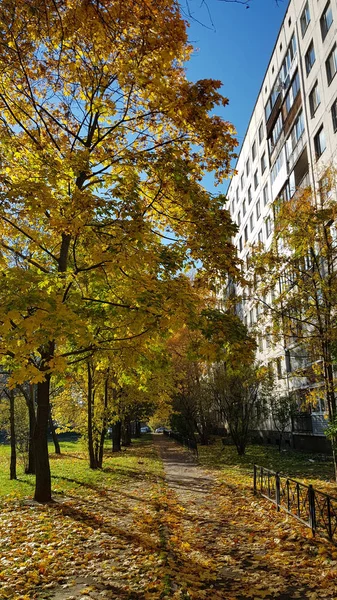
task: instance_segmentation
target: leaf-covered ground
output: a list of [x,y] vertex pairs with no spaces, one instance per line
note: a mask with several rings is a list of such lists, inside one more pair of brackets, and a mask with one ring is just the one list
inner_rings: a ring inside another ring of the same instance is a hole
[[[86,459],[79,446],[68,446],[69,453],[60,458],[51,456],[55,502],[45,507],[28,500],[27,492],[33,481],[27,476],[13,486],[11,495],[2,497],[0,519],[0,598],[20,600],[87,600],[91,599],[160,600],[164,599],[257,600],[261,598],[287,600],[291,598],[315,599],[337,597],[337,548],[324,540],[311,538],[310,531],[283,513],[277,513],[272,505],[253,496],[248,478],[239,465],[222,465],[222,469],[210,469],[210,450],[200,459],[207,464],[207,471],[193,462],[189,454],[169,440],[159,435],[154,437],[154,447],[148,439],[119,455],[107,455],[103,471],[93,472],[88,469]],[[219,458],[225,464],[223,452]],[[159,455],[164,461],[164,472]]]

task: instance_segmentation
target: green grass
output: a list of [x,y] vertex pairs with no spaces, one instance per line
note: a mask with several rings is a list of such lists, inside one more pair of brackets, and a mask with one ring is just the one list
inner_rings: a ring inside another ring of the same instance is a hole
[[[85,443],[81,440],[74,442],[61,442],[61,455],[55,455],[53,444],[49,444],[50,460],[52,480],[52,494],[73,495],[79,496],[85,495],[89,487],[102,489],[114,485],[117,481],[121,483],[126,482],[131,478],[139,476],[139,469],[137,465],[139,460],[144,461],[145,478],[153,479],[161,475],[161,463],[151,448],[151,436],[143,436],[138,440],[134,440],[131,447],[124,451],[114,454],[110,451],[111,443],[107,441],[102,470],[91,470],[88,465],[88,456]],[[18,455],[17,463],[17,480],[9,480],[10,445],[0,444],[0,498],[4,499],[32,497],[34,493],[35,481],[35,475],[25,475],[23,465]]]
[[200,464],[205,467],[218,470],[223,474],[239,477],[251,486],[254,463],[269,469],[280,472],[280,474],[303,481],[311,483],[319,489],[328,487],[330,492],[336,494],[337,488],[334,479],[334,472],[332,458],[320,455],[298,452],[291,449],[279,452],[275,446],[249,445],[244,456],[238,456],[235,446],[226,446],[222,448],[221,440],[217,439],[214,444],[207,446],[198,446]]

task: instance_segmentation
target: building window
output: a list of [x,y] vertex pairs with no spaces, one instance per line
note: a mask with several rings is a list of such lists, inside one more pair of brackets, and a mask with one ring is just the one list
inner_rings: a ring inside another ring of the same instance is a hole
[[273,184],[277,177],[283,165],[284,161],[284,155],[283,148],[280,153],[279,153],[273,166],[271,172],[271,178],[272,184]]
[[273,151],[283,129],[283,124],[282,113],[281,111],[274,125],[270,135],[270,148],[271,152]]
[[249,186],[248,191],[248,203],[250,204],[252,200],[252,197],[251,186]]
[[252,160],[254,161],[256,157],[256,142],[254,141],[252,148]]
[[286,114],[288,114],[296,98],[300,88],[299,79],[299,75],[298,70],[297,70],[293,79],[285,100],[285,106]]
[[247,159],[246,164],[246,176],[248,176],[250,171],[250,163],[249,159]]
[[256,205],[256,216],[257,220],[258,220],[261,214],[260,201],[260,199],[258,199]]
[[244,184],[244,177],[242,173],[240,180],[241,190],[243,190]]
[[262,122],[259,127],[259,128],[258,132],[259,144],[261,144],[263,140],[263,133],[264,135],[263,128],[263,122]]
[[242,235],[239,239],[239,251],[241,252],[243,248]]
[[250,312],[250,325],[252,326],[254,323],[254,309],[251,309]]
[[231,214],[233,215],[235,209],[234,206],[234,199],[231,203]]
[[236,201],[238,204],[239,200],[239,190],[237,187],[236,192]]
[[261,173],[263,174],[266,168],[266,153],[264,152],[261,159]]
[[333,128],[334,132],[336,132],[337,130],[337,98],[336,98],[331,108],[331,112]]
[[261,229],[258,234],[258,242],[259,244],[263,244],[263,230]]
[[289,158],[295,149],[304,131],[304,123],[303,112],[301,111],[297,117],[295,121],[294,125],[291,130],[290,136],[288,138],[286,142],[287,156]]
[[256,170],[254,174],[254,190],[256,190],[258,186],[258,170]]
[[277,376],[279,380],[280,379],[282,378],[282,360],[280,357],[276,359]]
[[239,228],[241,224],[241,213],[239,210],[237,218],[237,224]]
[[306,72],[307,76],[310,72],[315,62],[315,54],[313,41],[312,40],[305,55],[305,60]]
[[254,228],[254,217],[253,212],[250,216],[250,231],[252,232]]
[[243,215],[244,217],[246,213],[246,200],[244,200],[242,205],[242,209]]
[[309,9],[308,2],[307,2],[302,13],[300,20],[301,30],[302,34],[302,38],[304,37],[305,33],[310,22],[310,13]]
[[320,24],[322,38],[323,42],[332,24],[333,20],[332,10],[331,7],[330,2],[328,2],[320,19]]
[[314,141],[315,151],[316,155],[316,159],[317,159],[321,156],[324,151],[326,147],[326,143],[324,131],[323,126],[321,126],[321,127],[316,135],[315,134]]
[[309,102],[311,118],[313,118],[318,107],[320,103],[320,99],[318,87],[318,83],[317,80],[309,95]]
[[248,228],[249,227],[245,226],[244,231],[244,241],[247,242],[248,240]]
[[267,183],[263,189],[263,194],[264,206],[266,206],[269,200],[268,185]]
[[268,239],[272,232],[272,222],[270,217],[267,217],[265,223],[266,234],[266,238]]
[[329,55],[326,61],[326,69],[328,84],[329,86],[337,71],[337,48],[336,43],[335,43],[332,50]]

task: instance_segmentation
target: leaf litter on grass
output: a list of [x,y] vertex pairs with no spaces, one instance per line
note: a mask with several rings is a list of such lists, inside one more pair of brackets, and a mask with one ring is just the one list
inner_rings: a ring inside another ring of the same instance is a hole
[[[0,600],[96,600],[104,598],[111,600],[257,600],[263,598],[281,600],[295,598],[312,600],[337,598],[337,548],[323,540],[310,538],[310,531],[282,513],[277,513],[273,506],[254,497],[250,489],[240,484],[240,471],[209,471],[207,480],[200,467],[193,468],[193,486],[186,486],[186,466],[173,490],[164,482],[162,469],[153,449],[147,445],[133,448],[123,455],[107,457],[104,472],[89,473],[87,485],[84,466],[74,477],[68,460],[62,480],[62,460],[58,460],[58,488],[64,486],[65,494],[57,495],[54,503],[42,506],[26,499],[3,500],[0,518]],[[197,485],[198,477],[208,484]]]

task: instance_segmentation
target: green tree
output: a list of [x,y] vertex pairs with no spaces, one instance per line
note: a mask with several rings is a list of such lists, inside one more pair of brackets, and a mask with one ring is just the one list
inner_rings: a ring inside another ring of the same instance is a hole
[[[337,329],[336,325],[337,311],[337,242],[335,224],[337,213],[337,207],[335,199],[336,187],[336,175],[333,169],[328,169],[321,180],[319,192],[315,194],[311,188],[300,190],[287,202],[275,202],[275,227],[272,245],[267,251],[261,248],[255,251],[254,262],[254,282],[256,296],[260,299],[273,297],[272,302],[264,301],[271,332],[276,340],[282,341],[286,348],[300,347],[302,356],[307,356],[305,365],[287,366],[294,376],[304,378],[310,398],[315,403],[315,395],[321,396],[323,388],[331,424],[336,420],[336,397],[333,365],[336,353]],[[322,387],[310,385],[322,381]]]
[[[176,2],[159,1],[68,2],[7,0],[0,4],[1,43],[0,107],[1,186],[0,233],[2,281],[1,298],[1,355],[11,368],[13,384],[37,383],[37,413],[34,440],[36,452],[36,501],[49,501],[52,495],[47,443],[47,427],[50,411],[50,378],[65,371],[67,363],[89,358],[93,352],[128,339],[172,326],[175,313],[190,303],[191,283],[182,273],[199,259],[210,276],[236,271],[231,236],[234,230],[227,211],[223,209],[224,197],[207,194],[201,183],[204,173],[214,171],[218,181],[229,174],[235,143],[232,126],[213,114],[214,107],[228,103],[219,92],[219,81],[206,80],[190,83],[186,78],[183,65],[191,53],[185,25]],[[104,309],[109,311],[105,327],[101,327]]]

